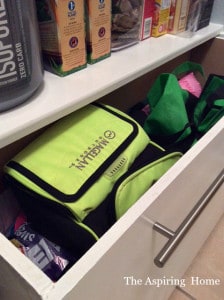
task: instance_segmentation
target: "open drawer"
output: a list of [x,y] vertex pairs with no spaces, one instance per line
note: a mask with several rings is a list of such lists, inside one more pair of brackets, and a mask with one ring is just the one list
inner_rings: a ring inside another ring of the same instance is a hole
[[[224,188],[223,179],[220,175],[224,167],[224,117],[199,141],[156,183],[128,211],[58,282],[54,283],[27,258],[16,249],[4,236],[0,234],[0,300],[19,300],[36,299],[59,300],[63,299],[118,300],[165,300],[169,297],[176,285],[181,285],[181,278],[197,253],[224,212]],[[111,105],[115,98],[118,108],[125,109],[140,100],[148,90],[148,83],[154,80],[155,76],[150,73],[103,97]],[[182,60],[192,59],[203,64],[207,75],[214,72],[223,73],[223,63],[217,64],[216,59],[223,49],[223,40],[215,39],[197,47],[190,56],[188,52],[175,61],[178,65]],[[165,254],[165,247],[169,239],[155,229],[155,224],[164,231],[168,228],[166,235],[171,236],[181,225],[190,212],[207,198],[208,202],[203,208],[193,224],[186,233],[171,255],[166,256],[167,260],[162,260],[163,267],[155,265],[155,259],[163,248]],[[0,152],[0,165],[15,154],[24,144],[11,144]],[[172,60],[154,71],[157,74],[163,70],[170,71],[174,68],[174,61]],[[130,103],[129,95],[133,96],[133,103]],[[122,101],[126,97],[128,101]],[[35,127],[32,131],[39,129]]]
[[[223,156],[224,150],[224,117],[193,147],[145,194],[139,200],[57,283],[53,283],[31,262],[12,245],[4,236],[0,235],[0,299],[16,299],[89,299],[93,300],[116,299],[125,299],[129,300],[142,299],[167,299],[176,285],[180,284],[180,280],[182,276],[224,211],[224,203],[223,198],[224,192],[223,177],[218,176],[223,172],[224,162]],[[199,200],[209,198],[208,204],[204,208],[182,240],[162,267],[158,267],[154,261],[160,251],[167,242],[167,238],[155,229],[155,221],[169,228],[168,235],[176,231],[182,222]]]
[[[157,221],[167,226],[172,230],[176,230],[190,211],[204,194],[205,190],[210,186],[223,169],[224,131],[224,119],[214,128],[193,148],[166,173],[128,212],[100,241],[88,254],[80,264],[80,271],[91,264],[90,269],[78,283],[75,288],[71,286],[71,290],[65,299],[134,299],[162,299],[167,299],[174,287],[179,284],[184,271],[190,263],[200,248],[214,226],[224,212],[224,205],[222,197],[224,191],[223,178],[219,181],[219,188],[193,226],[164,266],[160,268],[155,265],[154,259],[168,240],[152,229]],[[64,284],[79,274],[71,270],[59,283],[59,290],[63,290]],[[207,161],[210,156],[210,162]]]

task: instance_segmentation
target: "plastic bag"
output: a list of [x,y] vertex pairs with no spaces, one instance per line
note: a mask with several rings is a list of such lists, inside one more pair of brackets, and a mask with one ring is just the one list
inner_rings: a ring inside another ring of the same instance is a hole
[[48,240],[32,229],[30,224],[26,222],[26,217],[21,213],[18,217],[15,223],[14,232],[14,238],[10,241],[24,254],[36,265],[53,281],[57,281],[72,265],[75,261],[75,258],[73,257],[66,251],[59,246],[55,244]]

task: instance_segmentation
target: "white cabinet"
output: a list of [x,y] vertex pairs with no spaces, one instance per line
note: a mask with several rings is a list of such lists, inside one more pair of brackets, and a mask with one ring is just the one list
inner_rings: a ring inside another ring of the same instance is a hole
[[51,73],[45,72],[43,85],[39,90],[29,101],[14,109],[1,114],[0,121],[0,148],[1,148],[13,142],[34,131],[43,127],[81,107],[106,95],[132,81],[149,72],[180,55],[217,36],[223,29],[223,25],[211,23],[210,26],[199,31],[191,38],[185,38],[169,35],[165,35],[158,38],[151,38],[141,42],[133,47],[128,48],[120,52],[112,53],[111,57],[93,65],[90,65],[85,69],[64,78],[59,77]]
[[[193,147],[134,205],[130,209],[57,283],[52,283],[49,278],[15,248],[4,236],[0,235],[0,299],[12,300],[17,299],[46,299],[50,300],[61,299],[102,300],[106,299],[129,300],[167,299],[196,254],[224,211],[223,195],[224,191],[222,183],[207,205],[162,268],[155,266],[154,259],[167,242],[167,238],[152,228],[156,221],[175,232],[184,219],[205,193],[224,168],[224,117]],[[46,72],[43,85],[37,94],[29,101],[21,106],[10,111],[0,114],[0,147],[3,154],[9,147],[13,148],[15,141],[47,125],[73,111],[112,92],[175,58],[217,36],[223,30],[219,16],[220,9],[224,12],[223,2],[215,0],[212,23],[206,28],[201,30],[189,39],[168,35],[155,39],[151,38],[120,52],[112,53],[111,57],[65,78],[61,78]],[[160,289],[152,283],[161,284]],[[217,19],[219,24],[214,24]],[[172,280],[167,284],[168,279]]]

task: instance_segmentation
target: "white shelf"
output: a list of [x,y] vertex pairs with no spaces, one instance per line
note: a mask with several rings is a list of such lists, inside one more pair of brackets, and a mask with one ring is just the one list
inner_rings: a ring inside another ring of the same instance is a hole
[[131,47],[114,53],[108,58],[93,65],[88,65],[87,68],[63,78],[57,76],[48,72],[45,72],[43,85],[35,95],[28,101],[12,110],[0,114],[0,148],[5,146],[23,137],[84,106],[89,103],[94,101],[133,80],[191,49],[216,36],[222,31],[224,25],[212,24],[207,27],[199,31],[192,38],[185,38],[167,34],[158,38],[150,38]]

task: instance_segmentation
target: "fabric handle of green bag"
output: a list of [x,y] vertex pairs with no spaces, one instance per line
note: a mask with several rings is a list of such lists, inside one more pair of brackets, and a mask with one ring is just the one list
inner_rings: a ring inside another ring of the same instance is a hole
[[[209,112],[215,105],[217,109],[221,109],[224,97],[224,80],[218,76],[216,75],[211,74],[208,79],[201,96],[199,101],[194,112],[194,121],[197,125],[202,122],[202,121]],[[221,100],[218,103],[218,107],[217,104],[217,100]]]
[[197,71],[198,72],[205,78],[204,71],[201,65],[197,63],[189,61],[187,61],[183,63],[175,68],[171,73],[178,77],[179,76],[182,74],[186,73],[193,72]]

